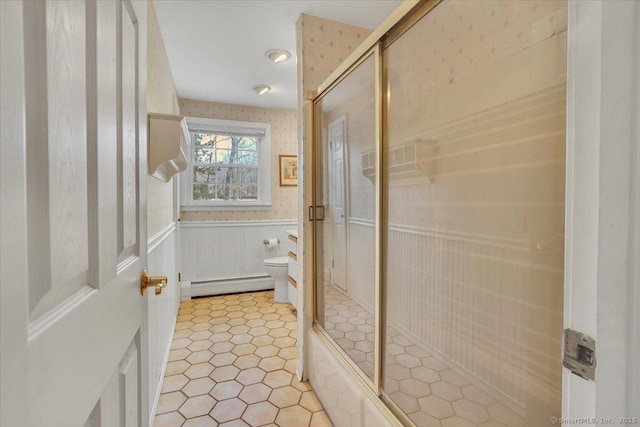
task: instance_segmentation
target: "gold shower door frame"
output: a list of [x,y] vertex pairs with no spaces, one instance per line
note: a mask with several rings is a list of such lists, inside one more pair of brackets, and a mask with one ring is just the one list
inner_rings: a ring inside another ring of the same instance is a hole
[[[317,289],[318,272],[320,267],[316,253],[319,222],[312,219],[312,264],[313,285],[312,290],[313,328],[342,363],[365,387],[373,401],[379,409],[395,418],[397,425],[413,425],[412,421],[382,389],[383,367],[383,345],[385,337],[386,312],[383,305],[384,299],[382,281],[386,266],[386,257],[383,249],[386,242],[386,231],[382,227],[386,218],[386,212],[381,202],[387,198],[387,187],[384,182],[385,173],[382,135],[387,126],[384,109],[386,98],[383,88],[386,77],[383,69],[382,52],[443,0],[423,0],[406,12],[397,11],[385,22],[390,28],[387,32],[379,27],[370,37],[371,42],[367,47],[366,42],[360,47],[366,49],[354,61],[344,63],[318,88],[313,99],[312,120],[306,124],[311,130],[311,157],[310,161],[312,182],[312,206],[317,207],[322,205],[322,199],[318,195],[318,185],[322,186],[322,179],[318,180],[317,169],[323,159],[318,157],[318,149],[323,143],[321,122],[322,98],[350,74],[353,70],[370,57],[374,57],[375,121],[375,162],[377,171],[375,175],[375,232],[374,311],[375,320],[374,339],[374,377],[372,381],[362,372],[356,364],[317,321]],[[310,219],[316,213],[312,207],[309,211]]]
[[[312,286],[313,327],[327,346],[348,370],[364,385],[364,389],[376,406],[399,425],[413,425],[413,422],[389,396],[382,388],[382,381],[384,373],[383,346],[386,339],[386,326],[385,287],[382,282],[387,269],[385,249],[388,239],[388,230],[382,226],[387,223],[387,212],[383,202],[388,200],[389,183],[384,179],[388,175],[385,169],[385,157],[383,136],[388,128],[386,109],[388,105],[388,95],[384,89],[388,77],[383,62],[383,52],[442,1],[440,0],[424,0],[411,8],[403,4],[404,10],[394,14],[363,43],[352,56],[352,60],[341,65],[315,92],[312,101],[313,108],[311,116],[307,118],[305,131],[312,130],[306,134],[311,136],[311,155],[309,160],[312,192],[311,196],[312,206],[322,206],[322,196],[318,194],[322,186],[321,167],[323,160],[318,154],[323,141],[322,132],[322,99],[357,67],[370,57],[374,57],[375,122],[375,231],[374,312],[375,319],[374,332],[374,369],[373,380],[367,377],[356,364],[328,333],[318,321],[318,280],[322,267],[317,251],[319,222],[310,219],[312,226],[312,241],[310,245],[312,249]],[[313,210],[310,206],[310,218]]]
[[[313,239],[312,246],[314,250],[313,259],[313,323],[316,330],[326,341],[348,368],[372,391],[381,390],[381,373],[380,367],[382,341],[379,333],[381,329],[381,298],[380,294],[381,272],[379,266],[379,261],[382,255],[381,250],[381,192],[376,190],[375,201],[375,255],[374,290],[375,296],[374,312],[375,316],[374,345],[374,365],[375,369],[373,382],[361,372],[355,363],[333,339],[317,321],[317,293],[318,287],[316,283],[319,271],[322,271],[322,266],[318,265],[318,256],[316,256],[316,250],[318,227],[318,221],[313,221]],[[382,160],[380,147],[381,141],[381,121],[382,107],[381,94],[382,90],[381,67],[381,54],[380,43],[377,42],[346,69],[342,74],[324,89],[313,101],[313,120],[311,126],[313,130],[312,147],[312,171],[313,181],[312,186],[313,190],[312,194],[313,206],[322,206],[321,199],[318,195],[318,186],[322,187],[322,179],[317,179],[317,165],[322,161],[318,159],[318,150],[322,144],[322,127],[317,125],[321,123],[322,106],[321,102],[323,97],[335,87],[357,67],[371,57],[373,57],[375,74],[374,80],[375,98],[375,126],[376,168],[380,170]],[[381,174],[377,173],[375,179],[375,186],[379,190],[382,180]]]

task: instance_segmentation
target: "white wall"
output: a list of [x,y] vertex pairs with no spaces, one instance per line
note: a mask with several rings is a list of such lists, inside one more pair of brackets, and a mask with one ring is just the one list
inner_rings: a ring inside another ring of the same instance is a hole
[[176,261],[176,254],[177,234],[174,222],[150,238],[148,242],[148,271],[152,276],[163,275],[168,278],[168,283],[160,295],[155,295],[155,289],[149,289],[146,297],[148,304],[148,336],[150,396],[149,401],[151,406],[150,423],[152,423],[159,397],[174,331],[176,319],[180,301],[180,288],[177,280]]

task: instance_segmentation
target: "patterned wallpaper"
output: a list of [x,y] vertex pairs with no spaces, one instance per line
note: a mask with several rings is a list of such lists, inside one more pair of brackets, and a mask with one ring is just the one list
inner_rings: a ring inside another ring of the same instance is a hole
[[311,94],[367,37],[372,32],[367,29],[349,25],[309,15],[302,14],[299,19],[297,25],[298,40],[297,49],[299,71],[302,75],[302,95],[306,98],[310,98]]
[[271,125],[271,158],[272,206],[271,210],[244,211],[240,210],[230,211],[181,211],[181,217],[182,221],[248,220],[291,219],[297,218],[297,187],[279,187],[278,155],[283,154],[297,154],[297,135],[296,114],[295,110],[286,110],[254,107],[184,99],[179,99],[180,112],[185,116],[268,123]]
[[[147,30],[148,34],[147,63],[147,111],[152,112],[174,114],[179,114],[176,101],[177,96],[174,82],[164,46],[154,7],[152,1],[148,0],[148,25]],[[173,181],[165,183],[151,176],[147,176],[147,207],[148,237],[151,237],[173,221]]]

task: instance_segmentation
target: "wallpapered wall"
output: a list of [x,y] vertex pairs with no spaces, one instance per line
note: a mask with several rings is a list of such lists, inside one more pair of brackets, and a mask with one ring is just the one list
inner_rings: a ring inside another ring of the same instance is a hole
[[[272,140],[272,209],[268,211],[181,211],[182,221],[195,220],[243,220],[292,219],[297,218],[297,205],[298,191],[296,187],[279,187],[278,182],[278,154],[297,154],[298,128],[296,111],[262,108],[185,99],[179,99],[180,113],[186,116],[214,118],[228,120],[266,122],[271,124]],[[299,76],[302,80],[305,95],[309,96],[344,60],[370,34],[369,30],[303,14],[298,20],[298,31],[302,36],[298,46]]]
[[179,99],[180,113],[186,116],[267,123],[271,124],[271,160],[272,206],[271,210],[244,211],[240,210],[228,211],[181,211],[181,220],[186,221],[199,220],[203,221],[226,220],[258,220],[281,219],[293,219],[297,217],[297,187],[279,187],[278,155],[283,154],[297,154],[297,146],[296,112],[292,110],[272,109],[184,99]]
[[310,99],[312,94],[318,87],[367,37],[372,31],[367,29],[344,24],[309,15],[302,14],[299,18],[297,25],[298,38],[297,49],[299,74],[302,80],[302,94],[304,98]]
[[[261,108],[183,99],[176,105],[176,91],[153,4],[148,2],[148,88],[147,99],[148,111],[232,120],[266,122],[272,125],[272,209],[268,211],[221,211],[181,212],[182,220],[240,220],[263,219],[291,219],[297,217],[297,191],[295,187],[278,187],[278,154],[297,154],[297,131],[295,111]],[[304,54],[302,78],[305,95],[309,96],[329,75],[369,34],[369,30],[307,15],[301,15],[298,25],[303,28],[301,59]],[[149,175],[147,188],[148,220],[148,235],[152,236],[173,221],[173,182],[164,183]]]
[[[176,100],[177,96],[176,90],[161,34],[154,7],[151,1],[148,1],[148,16],[147,83],[147,108],[149,112],[173,114],[179,114]],[[173,221],[173,181],[165,183],[151,176],[147,176],[147,208],[148,236],[152,237]]]

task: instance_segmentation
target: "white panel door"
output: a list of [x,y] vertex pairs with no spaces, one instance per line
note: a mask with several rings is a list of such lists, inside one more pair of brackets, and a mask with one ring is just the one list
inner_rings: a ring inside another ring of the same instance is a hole
[[[2,288],[2,406],[1,424],[9,426],[144,426],[148,424],[148,392],[146,382],[146,304],[139,287],[141,270],[146,267],[146,32],[146,2],[121,0],[2,1]],[[7,283],[13,288],[10,302],[4,297]],[[3,397],[12,394],[14,405]]]
[[347,252],[346,248],[347,206],[347,183],[345,179],[346,169],[346,117],[342,116],[329,124],[328,128],[329,136],[330,159],[329,184],[330,203],[329,208],[329,218],[331,222],[332,247],[332,282],[342,290],[347,291]]

